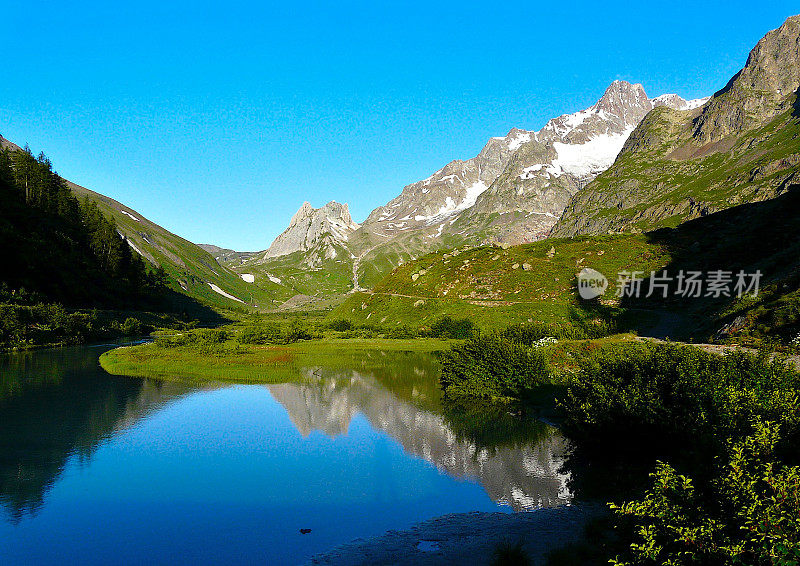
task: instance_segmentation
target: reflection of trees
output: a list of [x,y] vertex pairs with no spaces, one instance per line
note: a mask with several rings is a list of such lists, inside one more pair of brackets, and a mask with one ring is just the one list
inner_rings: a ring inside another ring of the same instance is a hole
[[[468,426],[461,420],[456,427],[440,405],[436,375],[429,372],[439,367],[417,363],[403,366],[396,356],[389,355],[383,371],[332,370],[318,367],[302,370],[310,383],[302,385],[292,384],[269,385],[270,392],[286,409],[290,418],[301,433],[306,435],[315,429],[332,436],[346,433],[352,418],[358,413],[363,414],[374,427],[388,433],[409,453],[423,458],[452,476],[476,478],[495,501],[508,504],[517,510],[561,504],[570,499],[565,487],[566,479],[559,471],[564,444],[560,436],[546,425],[529,423],[524,427],[511,433],[510,418],[484,436],[466,433],[479,427],[474,423]],[[488,439],[500,439],[504,431],[512,434],[512,440],[488,443]],[[356,363],[355,368],[366,365]]]
[[515,410],[510,406],[485,402],[478,400],[448,400],[442,400],[442,412],[448,424],[458,437],[465,439],[490,450],[502,447],[519,448],[543,441],[554,432],[553,428],[529,415]]
[[175,387],[160,388],[156,382],[110,376],[99,368],[97,360],[100,348],[67,348],[0,357],[0,481],[0,503],[15,521],[41,508],[45,494],[58,478],[70,457],[89,458],[103,440],[116,430],[133,422],[168,399],[180,393]]

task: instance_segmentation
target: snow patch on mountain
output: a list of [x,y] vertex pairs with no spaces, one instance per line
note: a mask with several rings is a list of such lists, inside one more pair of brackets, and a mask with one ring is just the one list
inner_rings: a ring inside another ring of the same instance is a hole
[[557,159],[553,160],[552,167],[580,178],[598,174],[611,166],[634,128],[628,128],[619,134],[605,134],[599,135],[582,144],[568,144],[554,141],[553,146],[558,155]]
[[691,110],[702,106],[709,101],[711,97],[702,98],[690,100],[686,100],[676,94],[664,94],[651,99],[650,100],[653,107],[662,106],[668,106],[677,110]]
[[523,133],[519,132],[511,139],[506,138],[508,142],[508,146],[507,146],[510,151],[514,151],[518,150],[521,145],[530,141],[531,139],[531,134],[528,132]]
[[127,216],[133,220],[137,222],[140,222],[140,220],[135,216],[128,212],[124,210],[120,210],[120,211],[122,214]]
[[242,274],[241,273],[241,278],[246,282],[250,283],[254,283],[256,277],[252,274],[246,273]]
[[226,292],[219,287],[215,284],[209,282],[208,284],[213,291],[225,297],[241,303],[245,303],[242,300]]
[[414,220],[420,222],[424,222],[428,225],[434,224],[443,220],[473,206],[480,195],[489,188],[483,181],[478,181],[466,188],[465,196],[457,204],[451,196],[446,197],[445,202],[440,209],[431,215],[415,215]]
[[131,248],[139,254],[139,255],[144,257],[144,255],[142,252],[130,239],[127,238],[125,239]]

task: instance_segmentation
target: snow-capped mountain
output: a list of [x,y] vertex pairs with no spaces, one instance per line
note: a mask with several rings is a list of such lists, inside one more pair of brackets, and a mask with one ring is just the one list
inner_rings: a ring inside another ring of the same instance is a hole
[[462,236],[477,234],[483,239],[515,244],[540,239],[546,236],[566,206],[571,196],[612,165],[629,136],[648,112],[657,106],[669,106],[680,111],[702,105],[706,99],[687,101],[674,93],[649,99],[642,85],[614,80],[596,104],[585,110],[551,119],[540,131],[529,133],[529,139],[520,144],[502,172],[487,191],[477,199],[475,205],[463,213],[451,230]]
[[663,106],[667,106],[674,109],[681,110],[692,110],[702,106],[711,99],[711,96],[687,101],[674,94],[665,94],[650,100],[652,101],[654,107]]
[[363,224],[365,229],[385,236],[404,231],[422,228],[435,223],[441,223],[475,204],[476,200],[502,172],[509,160],[521,143],[530,138],[530,133],[514,129],[506,137],[490,139],[478,155],[466,161],[454,160],[428,178],[405,187],[400,195],[385,205],[374,209]]
[[540,131],[527,131],[514,128],[506,136],[492,138],[477,156],[467,161],[455,160],[426,179],[405,187],[400,195],[385,205],[374,210],[363,224],[364,229],[386,237],[413,230],[434,228],[434,237],[449,233],[466,238],[476,235],[484,239],[516,243],[535,240],[545,236],[563,210],[570,197],[612,164],[630,134],[648,112],[656,106],[667,106],[680,110],[695,108],[708,99],[687,101],[677,95],[671,94],[649,99],[642,85],[614,80],[596,104],[585,110],[551,119]]
[[[373,210],[360,226],[351,219],[347,206],[332,202],[317,210],[306,202],[292,218],[289,226],[265,252],[246,262],[249,270],[254,263],[289,280],[293,275],[285,257],[296,252],[304,252],[294,263],[299,267],[334,270],[341,275],[352,270],[351,289],[358,289],[362,282],[368,284],[399,263],[444,246],[497,242],[514,244],[533,241],[546,237],[572,196],[612,164],[631,133],[650,110],[657,106],[668,106],[677,110],[688,110],[703,105],[707,99],[688,101],[673,93],[650,99],[641,85],[615,80],[594,105],[584,110],[552,119],[536,132],[513,128],[505,136],[490,138],[478,155],[470,159],[452,161],[425,179],[406,186],[397,197]],[[305,286],[308,281],[294,280],[292,284],[308,293],[319,289]]]

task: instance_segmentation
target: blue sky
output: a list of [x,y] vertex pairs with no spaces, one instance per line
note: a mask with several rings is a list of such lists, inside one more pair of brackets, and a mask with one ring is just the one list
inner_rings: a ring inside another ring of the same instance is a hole
[[0,11],[3,63],[0,75],[0,135],[49,155],[62,176],[119,200],[188,240],[247,250],[265,249],[305,199],[318,207],[330,200],[349,203],[356,221],[398,194],[404,185],[426,177],[452,159],[473,157],[490,136],[503,135],[511,128],[538,129],[551,117],[589,107],[615,78],[642,83],[650,96],[673,91],[689,99],[714,93],[742,66],[755,41],[800,10],[794,2],[776,0],[756,6],[751,2],[520,2],[486,3],[308,2],[298,3],[174,1],[102,2],[28,2],[4,0]]

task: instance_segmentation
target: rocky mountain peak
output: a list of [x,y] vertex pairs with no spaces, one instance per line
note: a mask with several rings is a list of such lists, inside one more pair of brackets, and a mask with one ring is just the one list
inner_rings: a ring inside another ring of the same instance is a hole
[[306,218],[314,214],[314,209],[308,201],[305,201],[298,210],[292,217],[290,221],[290,227],[297,224],[301,222]]
[[602,112],[625,119],[626,123],[636,125],[647,112],[652,109],[652,105],[642,85],[619,80],[614,80],[607,88],[603,95],[598,101],[594,107],[598,112]]
[[800,16],[791,16],[781,27],[766,34],[751,51],[743,69],[733,77],[723,89],[714,95],[695,122],[693,136],[701,144],[716,142],[728,137],[762,125],[790,108],[800,87]]
[[299,251],[305,251],[323,242],[334,244],[340,244],[347,241],[351,233],[361,227],[351,219],[348,205],[332,201],[322,207],[314,209],[309,202],[305,202],[293,216],[288,227],[273,242],[264,255],[264,259],[286,255]]
[[739,75],[732,80],[739,88],[745,88],[770,91],[782,97],[793,94],[800,86],[800,15],[788,18],[781,27],[766,34],[756,45],[750,53],[746,63]]
[[686,100],[676,94],[664,94],[651,99],[651,102],[654,108],[663,106],[682,111],[691,110],[703,106],[712,97],[707,97],[691,100]]

